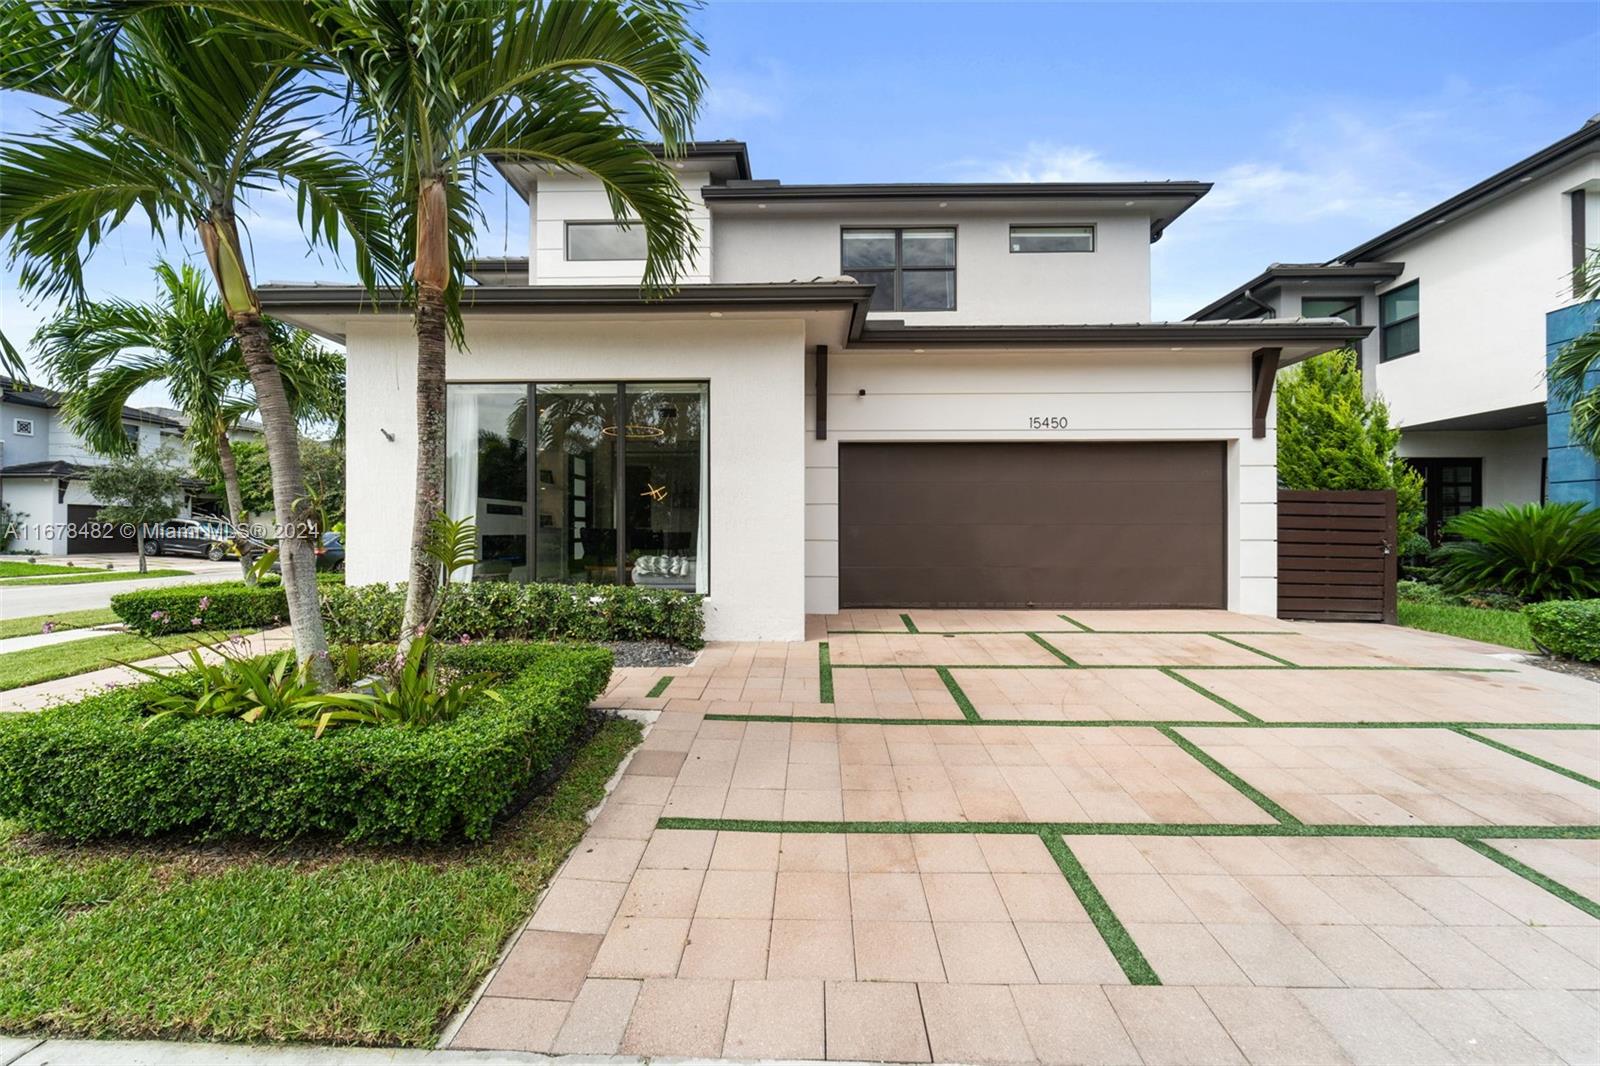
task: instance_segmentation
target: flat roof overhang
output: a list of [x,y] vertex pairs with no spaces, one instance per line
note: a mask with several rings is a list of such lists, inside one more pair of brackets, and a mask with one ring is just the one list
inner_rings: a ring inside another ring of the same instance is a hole
[[1265,319],[1261,320],[1022,326],[875,326],[869,322],[859,337],[851,342],[850,350],[886,350],[917,351],[968,349],[1032,350],[1037,349],[1136,349],[1172,351],[1235,349],[1248,352],[1269,348],[1280,349],[1279,365],[1285,365],[1353,343],[1371,332],[1372,326],[1354,326],[1337,319]]
[[958,201],[967,206],[992,206],[998,208],[1024,203],[1069,206],[1076,203],[1143,208],[1151,214],[1150,241],[1158,240],[1166,227],[1212,189],[1211,183],[1190,181],[1045,183],[922,183],[785,185],[777,182],[737,181],[703,188],[702,197],[715,210],[760,210],[768,205],[795,208],[810,205],[848,204],[869,206],[880,210],[897,207],[922,210],[932,203]]
[[1547,418],[1547,408],[1545,402],[1540,401],[1488,411],[1477,412],[1411,425],[1400,425],[1404,432],[1446,431],[1503,431],[1545,425]]
[[[673,170],[703,169],[708,170],[714,180],[749,180],[751,176],[747,145],[743,141],[725,140],[721,141],[691,141],[679,145],[676,154],[669,157],[660,143],[648,144],[649,149]],[[541,174],[565,171],[560,166],[529,160],[525,161],[496,156],[490,161],[510,185],[525,198],[532,194]]]
[[[729,319],[768,317],[800,318],[806,322],[806,343],[826,343],[838,348],[863,329],[873,286],[841,282],[792,282],[776,283],[686,285],[664,296],[648,298],[634,285],[504,285],[468,286],[463,290],[461,308],[464,319],[483,317],[516,318],[531,315],[591,320],[622,315],[643,315],[661,318],[706,317]],[[360,286],[268,284],[258,287],[264,313],[343,345],[348,322],[363,316],[394,317],[411,313],[398,290],[386,287],[373,296]]]
[[1202,320],[1218,317],[1238,317],[1228,313],[1235,310],[1266,310],[1255,298],[1256,294],[1272,291],[1290,281],[1324,281],[1360,283],[1371,287],[1398,276],[1404,271],[1404,262],[1363,262],[1350,264],[1273,264],[1252,279],[1190,315],[1189,320]]

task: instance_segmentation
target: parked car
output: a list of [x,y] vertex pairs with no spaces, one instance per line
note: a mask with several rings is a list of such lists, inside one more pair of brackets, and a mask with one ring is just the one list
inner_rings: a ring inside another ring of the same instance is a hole
[[[334,531],[326,531],[321,534],[314,550],[316,561],[316,569],[320,571],[343,572],[345,568],[345,551],[341,533]],[[275,561],[268,570],[273,573],[281,573],[281,564]]]
[[[146,528],[144,550],[146,555],[189,555],[220,561],[228,557],[235,537],[234,529],[225,523],[211,522],[194,519],[173,519]],[[247,536],[244,550],[247,556],[259,555],[266,547],[259,540]]]

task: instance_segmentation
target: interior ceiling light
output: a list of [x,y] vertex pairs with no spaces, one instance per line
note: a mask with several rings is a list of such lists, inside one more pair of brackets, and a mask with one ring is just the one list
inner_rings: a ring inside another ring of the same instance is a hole
[[[625,440],[646,440],[659,438],[665,436],[664,428],[649,425],[633,424],[628,424],[623,427]],[[618,429],[615,425],[603,426],[601,432],[605,436],[614,438],[618,436]]]

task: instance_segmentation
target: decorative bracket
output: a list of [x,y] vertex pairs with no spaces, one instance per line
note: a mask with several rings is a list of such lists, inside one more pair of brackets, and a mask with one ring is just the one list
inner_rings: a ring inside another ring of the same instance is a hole
[[828,359],[829,351],[827,345],[817,345],[814,350],[815,414],[815,436],[817,440],[827,440],[828,370]]
[[1252,356],[1252,438],[1261,439],[1266,436],[1266,417],[1282,349],[1274,347],[1257,349]]

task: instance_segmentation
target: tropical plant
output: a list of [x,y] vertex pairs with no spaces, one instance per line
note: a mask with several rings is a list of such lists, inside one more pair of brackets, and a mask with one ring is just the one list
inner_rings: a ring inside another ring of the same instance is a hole
[[1532,639],[1552,655],[1600,664],[1600,599],[1558,600],[1530,605],[1524,610]]
[[501,0],[199,0],[285,38],[347,81],[354,97],[354,113],[376,136],[376,178],[389,194],[413,257],[407,294],[414,306],[417,341],[417,448],[406,632],[416,634],[432,615],[438,591],[426,545],[432,519],[443,507],[445,464],[445,361],[448,340],[466,343],[459,312],[465,263],[481,219],[482,169],[491,159],[588,173],[600,179],[614,216],[643,225],[648,246],[642,281],[649,292],[670,287],[696,248],[696,231],[681,182],[624,113],[624,104],[659,135],[668,157],[678,152],[691,129],[705,88],[697,57],[705,48],[688,23],[689,6],[676,0]]
[[1425,519],[1422,477],[1396,454],[1401,430],[1390,425],[1387,403],[1379,396],[1364,396],[1356,353],[1348,349],[1316,356],[1281,374],[1277,383],[1277,469],[1280,486],[1293,490],[1395,490],[1397,503],[1399,550],[1402,555],[1426,550],[1427,545],[1420,532]]
[[187,653],[186,668],[175,674],[134,663],[124,664],[157,684],[160,691],[148,704],[147,728],[172,719],[229,718],[249,723],[268,722],[310,723],[328,708],[328,699],[306,669],[297,666],[293,653],[287,650],[256,657],[234,650],[232,639],[208,643]]
[[158,238],[199,239],[253,387],[271,461],[277,518],[284,527],[284,575],[297,650],[322,684],[333,680],[317,605],[312,546],[302,521],[307,496],[299,458],[296,421],[250,272],[239,220],[248,196],[277,187],[293,187],[307,240],[338,252],[342,233],[352,242],[356,272],[367,287],[398,276],[388,211],[357,164],[342,155],[316,127],[318,106],[338,92],[305,68],[300,47],[219,14],[185,6],[138,5],[109,0],[34,5],[16,0],[0,5],[1,87],[46,98],[58,107],[38,133],[9,140],[0,150],[0,234],[8,240],[21,288],[38,299],[83,299],[85,262],[131,217],[147,221]]
[[104,504],[97,513],[97,520],[108,524],[133,526],[135,533],[139,570],[142,574],[148,570],[145,549],[146,525],[175,517],[181,508],[183,498],[180,471],[173,455],[163,452],[136,453],[112,457],[107,464],[95,469],[88,478],[88,490]]
[[1436,576],[1445,591],[1458,594],[1506,593],[1526,603],[1557,599],[1578,599],[1600,595],[1600,511],[1585,511],[1581,502],[1515,505],[1470,511],[1448,520],[1443,531],[1451,539],[1435,550]]
[[[1600,458],[1600,320],[1596,320],[1587,331],[1566,344],[1555,356],[1547,369],[1547,381],[1552,396],[1570,409],[1570,439]],[[1574,295],[1581,301],[1600,300],[1600,249],[1593,249],[1584,263],[1573,272]]]
[[[391,677],[375,676],[367,681],[357,700],[346,706],[331,707],[318,715],[315,728],[319,737],[327,728],[348,725],[385,726],[420,728],[453,720],[465,708],[482,699],[503,702],[500,693],[488,687],[489,673],[447,677],[440,674],[429,636],[420,635],[403,655],[397,653]],[[362,649],[353,647],[347,650],[346,676],[356,676],[360,670]]]
[[[105,454],[125,454],[132,446],[123,428],[123,410],[137,390],[154,385],[163,386],[187,421],[186,438],[201,466],[216,466],[235,532],[235,553],[241,557],[246,580],[254,580],[244,548],[248,516],[234,444],[229,435],[256,406],[231,319],[198,270],[161,262],[155,267],[159,296],[148,304],[118,298],[72,303],[44,324],[34,336],[34,347],[48,374],[63,391],[62,411],[68,425],[94,449]],[[343,407],[343,356],[320,345],[305,331],[267,320],[290,409],[302,420],[318,420]]]

